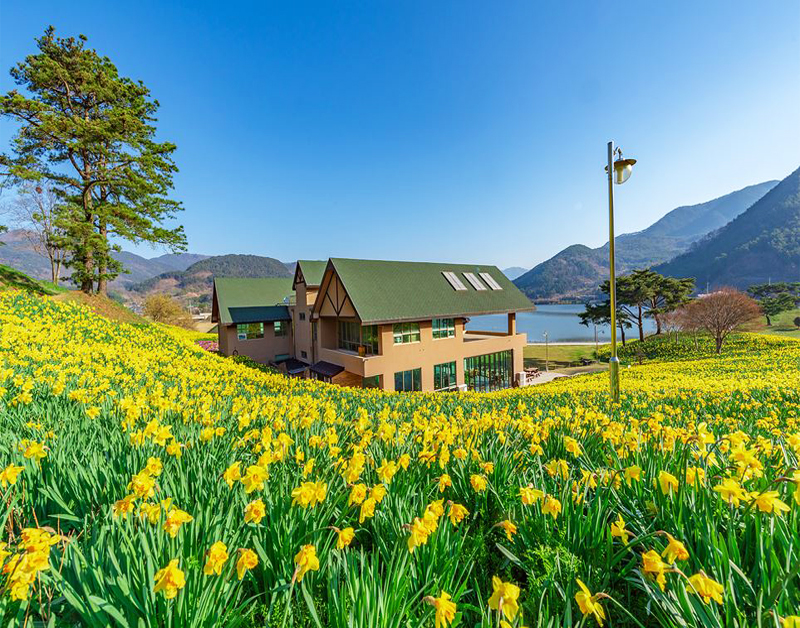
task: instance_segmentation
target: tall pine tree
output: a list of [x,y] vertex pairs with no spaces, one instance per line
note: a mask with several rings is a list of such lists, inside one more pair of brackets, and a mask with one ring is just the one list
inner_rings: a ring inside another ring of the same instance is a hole
[[110,254],[119,247],[113,243],[114,239],[165,245],[173,251],[187,250],[183,227],[169,229],[163,223],[181,209],[180,203],[168,198],[173,176],[177,169],[172,159],[176,147],[173,143],[156,141],[155,114],[159,106],[142,83],[120,76],[113,62],[85,46],[87,38],[58,38],[51,26],[37,42],[39,51],[11,69],[11,75],[25,93],[14,90],[0,98],[0,114],[21,123],[20,129],[12,141],[13,155],[2,155],[2,164],[16,180],[48,179],[64,200],[59,225],[64,234],[62,245],[68,250],[73,279],[84,292],[105,294],[107,283],[124,269]]

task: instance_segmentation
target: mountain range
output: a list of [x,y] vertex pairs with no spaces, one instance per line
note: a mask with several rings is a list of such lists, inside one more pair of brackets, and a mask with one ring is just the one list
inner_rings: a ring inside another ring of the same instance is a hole
[[[778,181],[768,181],[741,189],[710,201],[696,205],[679,207],[671,211],[643,231],[621,235],[616,238],[617,274],[623,274],[637,268],[649,268],[668,261],[688,251],[694,244],[739,216],[778,185]],[[581,300],[596,296],[599,285],[608,274],[608,242],[601,247],[593,248],[580,244],[571,245],[514,280],[515,284],[534,301],[560,301]]]
[[743,290],[752,284],[787,281],[800,281],[800,168],[798,168],[745,211],[724,226],[712,232],[692,246],[690,250],[657,267],[657,272],[678,277],[694,277],[700,291],[729,285]]
[[[120,290],[159,274],[177,270],[184,270],[195,263],[210,256],[191,253],[164,254],[149,259],[127,251],[113,252],[113,257],[123,263],[127,273],[121,275],[109,284],[112,289]],[[0,262],[13,267],[36,279],[50,279],[50,267],[47,258],[37,253],[25,230],[21,229],[13,229],[0,235]],[[69,274],[69,269],[62,269],[62,277],[67,278]]]
[[214,277],[242,277],[246,278],[273,277],[293,277],[292,273],[287,265],[274,258],[252,255],[242,255],[232,254],[208,257],[189,266],[183,270],[175,270],[160,274],[128,287],[129,292],[143,296],[153,293],[166,293],[198,305],[210,304]]
[[[704,203],[674,209],[643,231],[617,236],[616,243],[618,274],[624,274],[634,269],[654,267],[663,274],[696,278],[699,291],[728,284],[743,289],[756,282],[800,280],[800,173],[800,168],[780,182],[770,181],[750,186]],[[149,259],[123,250],[113,254],[128,271],[110,283],[110,290],[135,303],[150,293],[164,292],[201,305],[209,302],[214,277],[290,277],[296,263],[285,263],[273,258],[253,255],[233,255],[210,256],[192,253],[166,254]],[[534,301],[576,301],[594,297],[608,270],[608,244],[596,249],[576,243],[527,271],[520,267],[505,268],[503,272]],[[0,235],[0,262],[39,279],[49,279],[49,265],[46,258],[36,253],[24,230],[16,229]]]
[[515,279],[526,273],[528,269],[521,267],[515,267],[506,268],[501,271],[506,277],[513,281]]

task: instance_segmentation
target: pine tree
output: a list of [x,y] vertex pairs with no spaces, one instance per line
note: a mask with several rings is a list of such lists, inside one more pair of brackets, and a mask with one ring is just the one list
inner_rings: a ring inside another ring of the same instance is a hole
[[105,294],[107,283],[123,270],[110,254],[119,248],[111,243],[113,237],[136,243],[144,242],[165,245],[174,251],[187,250],[183,227],[171,229],[162,225],[181,209],[179,202],[167,198],[176,168],[171,156],[177,148],[172,143],[155,141],[157,101],[151,99],[149,91],[143,84],[121,76],[112,62],[86,46],[86,37],[57,38],[51,26],[37,42],[38,51],[10,70],[12,77],[29,95],[13,90],[0,98],[0,114],[22,124],[12,143],[13,155],[1,157],[2,163],[17,181],[47,179],[63,194],[63,209],[59,226],[64,232],[62,245],[68,250],[73,279],[84,292]]

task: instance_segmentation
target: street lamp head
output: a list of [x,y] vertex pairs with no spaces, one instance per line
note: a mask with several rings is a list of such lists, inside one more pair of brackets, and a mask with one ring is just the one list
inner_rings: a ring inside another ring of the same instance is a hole
[[622,159],[620,150],[620,157],[613,163],[614,173],[614,183],[618,184],[622,184],[628,180],[632,172],[632,168],[636,161],[635,159]]

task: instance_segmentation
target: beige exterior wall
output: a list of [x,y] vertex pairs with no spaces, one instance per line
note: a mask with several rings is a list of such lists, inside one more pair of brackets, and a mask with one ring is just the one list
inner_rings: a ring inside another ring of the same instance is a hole
[[[256,361],[265,364],[274,360],[275,356],[285,354],[293,355],[293,343],[291,327],[285,336],[274,336],[274,324],[264,322],[264,338],[241,341],[237,339],[237,325],[218,326],[219,345],[221,354],[229,356],[235,354],[247,356]],[[289,325],[289,321],[285,322]]]
[[[317,294],[317,288],[309,288],[302,282],[298,282],[295,289],[296,295],[296,305],[289,308],[293,318],[294,338],[294,357],[310,364],[319,360],[318,355],[312,343],[311,313]],[[303,320],[300,319],[303,314]]]
[[527,341],[526,334],[509,334],[482,332],[478,334],[465,332],[463,319],[456,319],[456,336],[451,338],[433,340],[432,321],[420,321],[420,342],[395,345],[393,339],[393,325],[381,325],[379,332],[379,355],[362,357],[352,352],[337,349],[337,318],[325,317],[320,320],[320,334],[321,338],[320,359],[344,367],[346,371],[363,377],[382,376],[384,390],[394,390],[394,373],[421,367],[421,383],[423,391],[434,391],[434,366],[455,361],[457,384],[464,384],[464,358],[510,350],[512,354],[513,370],[512,377],[523,370],[523,349]]

